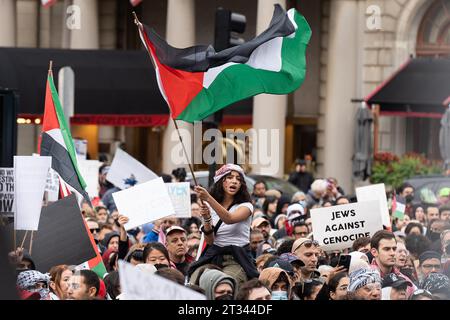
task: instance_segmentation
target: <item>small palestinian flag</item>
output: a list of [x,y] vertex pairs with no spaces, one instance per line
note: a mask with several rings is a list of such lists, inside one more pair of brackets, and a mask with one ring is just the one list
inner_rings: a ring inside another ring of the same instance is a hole
[[392,202],[392,214],[394,218],[398,218],[399,220],[403,220],[404,218],[406,205],[398,201],[395,195],[394,196]]
[[141,39],[153,62],[160,91],[169,106],[172,118],[192,122],[199,121],[221,109],[233,103],[262,93],[277,94],[288,94],[299,88],[305,79],[306,69],[306,63],[305,52],[311,36],[311,30],[305,18],[294,9],[290,9],[287,13],[279,5],[275,5],[274,13],[269,26],[265,31],[255,38],[243,44],[217,52],[212,46],[201,45],[180,49],[172,47],[152,29],[138,22],[138,27]]
[[58,173],[60,179],[61,189],[64,197],[71,193],[66,189],[66,184],[73,188],[77,192],[83,196],[86,201],[90,204],[90,198],[85,190],[86,185],[78,169],[76,154],[72,138],[65,119],[63,111],[53,80],[52,71],[49,69],[46,88],[44,117],[42,124],[42,134],[40,140],[40,144],[39,148],[41,156],[52,156],[52,169]]

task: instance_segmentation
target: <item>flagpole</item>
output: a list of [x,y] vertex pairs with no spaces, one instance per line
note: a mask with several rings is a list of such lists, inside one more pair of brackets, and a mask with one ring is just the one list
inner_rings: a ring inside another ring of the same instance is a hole
[[28,230],[26,230],[25,235],[23,239],[20,247],[23,248],[25,240],[27,236],[28,232]]
[[[197,187],[198,183],[188,156],[186,149],[181,136],[179,130],[176,120],[172,118],[171,113],[170,113],[169,117],[171,118],[173,123],[174,123],[179,139],[182,146],[183,150],[185,156],[192,176],[195,184]],[[134,17],[134,23],[139,27],[137,28],[141,28],[142,25],[139,20],[134,10],[132,13]],[[156,68],[153,59],[151,59],[153,65],[156,70]]]
[[30,255],[32,254],[32,250],[33,240],[34,231],[31,231],[30,245],[29,249],[29,253]]

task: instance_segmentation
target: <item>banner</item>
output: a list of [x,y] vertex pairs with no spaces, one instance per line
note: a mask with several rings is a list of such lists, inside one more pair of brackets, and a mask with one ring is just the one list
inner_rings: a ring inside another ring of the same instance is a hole
[[46,198],[46,200],[50,202],[54,202],[58,201],[59,195],[59,176],[56,171],[50,168],[47,176],[45,188]]
[[80,160],[78,163],[80,172],[83,178],[87,185],[85,189],[89,195],[90,199],[98,197],[99,187],[99,168],[102,164],[102,162],[95,160]]
[[116,151],[114,158],[112,162],[106,178],[109,181],[117,187],[121,189],[125,189],[154,179],[158,177],[156,174],[137,160],[124,151],[118,148]]
[[34,156],[14,156],[15,193],[16,207],[15,217],[14,221],[16,230],[38,230],[40,214],[43,201],[45,187],[48,173],[52,163],[52,158],[49,156],[42,156],[38,157]]
[[380,210],[379,214],[381,217],[383,225],[389,228],[391,227],[391,223],[390,218],[386,195],[385,186],[384,184],[375,184],[372,185],[356,188],[356,193],[357,201],[360,202],[375,200],[379,201],[379,206]]
[[113,193],[112,195],[119,213],[128,217],[129,218],[129,222],[125,224],[125,229],[128,230],[133,229],[144,224],[154,221],[167,216],[175,215],[175,211],[174,209],[166,187],[161,177],[156,179],[152,180],[124,190]]
[[14,201],[15,197],[14,193],[14,168],[8,168],[2,167],[4,168],[0,168],[0,215],[4,215],[11,216],[15,213],[15,206]]
[[63,264],[70,265],[78,265],[95,257],[96,255],[87,232],[76,198],[75,193],[69,196],[42,208],[41,217],[39,223],[39,228],[34,237],[32,249],[32,256],[38,270],[42,272],[48,272],[52,266]]
[[173,206],[175,211],[176,218],[191,218],[191,205],[190,190],[190,186],[189,182],[180,182],[178,183],[165,183]]
[[322,249],[326,251],[340,250],[350,248],[355,240],[360,237],[371,237],[375,232],[383,229],[378,200],[362,202],[315,209],[311,209],[312,226],[314,239],[318,241]]
[[119,260],[119,276],[121,288],[121,294],[122,292],[125,300],[206,300],[206,297],[202,294],[181,285],[175,282],[154,274],[137,269],[136,267],[122,260]]

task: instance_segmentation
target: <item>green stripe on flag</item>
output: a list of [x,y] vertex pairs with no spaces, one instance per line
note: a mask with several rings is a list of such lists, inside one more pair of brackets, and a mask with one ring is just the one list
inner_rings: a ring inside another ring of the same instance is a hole
[[253,68],[246,64],[239,64],[233,65],[225,69],[219,74],[208,88],[204,88],[191,102],[181,114],[176,119],[192,122],[201,120],[215,112],[233,103],[253,96],[261,93],[278,94],[289,94],[298,88],[304,82],[306,71],[306,61],[305,52],[311,36],[311,30],[305,18],[301,15],[295,12],[294,18],[298,27],[293,38],[284,37],[281,50],[281,59],[282,63],[281,70],[277,72]]
[[53,81],[53,77],[49,74],[48,76],[48,80],[50,87],[52,98],[54,104],[60,127],[61,132],[68,152],[80,183],[80,184],[84,190],[87,186],[78,168],[76,153],[73,143],[73,140],[64,115],[62,106],[61,105],[58,94]]

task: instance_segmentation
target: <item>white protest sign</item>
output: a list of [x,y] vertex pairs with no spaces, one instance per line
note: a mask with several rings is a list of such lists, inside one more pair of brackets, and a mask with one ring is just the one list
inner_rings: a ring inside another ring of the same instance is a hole
[[191,216],[190,186],[189,182],[181,182],[177,183],[165,183],[173,206],[175,211],[176,218],[190,218]]
[[376,184],[372,185],[356,188],[356,196],[358,202],[362,202],[374,200],[378,200],[380,204],[379,208],[380,208],[379,214],[381,217],[383,225],[387,227],[391,227],[391,223],[390,218],[386,195],[385,186],[384,184]]
[[52,162],[52,158],[48,156],[42,156],[38,157],[32,156],[14,156],[15,192],[16,210],[14,222],[15,226],[15,230],[38,230],[39,221],[47,175]]
[[340,250],[351,247],[354,241],[360,237],[371,237],[375,232],[383,229],[381,218],[379,214],[379,203],[377,199],[373,201],[361,202],[315,209],[311,209],[311,216],[314,239],[318,241],[322,249],[326,251]]
[[15,212],[14,197],[15,197],[14,192],[14,168],[8,168],[2,167],[4,168],[0,168],[0,215],[7,215],[11,216]]
[[58,201],[59,191],[59,176],[57,172],[50,168],[46,179],[45,191],[47,192],[47,200],[51,202],[55,202]]
[[138,269],[134,266],[119,259],[119,274],[121,290],[125,300],[206,300],[206,296],[160,276]]
[[125,229],[128,230],[135,228],[139,226],[159,219],[168,216],[176,214],[166,187],[161,177],[133,187],[113,193],[112,195],[119,213],[128,217],[129,218],[129,222],[125,224]]
[[99,168],[102,164],[102,162],[95,160],[79,160],[78,165],[80,173],[87,185],[85,190],[89,195],[92,198],[98,197],[99,187]]
[[121,189],[125,189],[132,186],[152,180],[158,177],[155,173],[131,156],[124,151],[118,148],[116,151],[114,158],[112,162],[109,170],[107,174],[106,179],[112,183],[117,187]]

